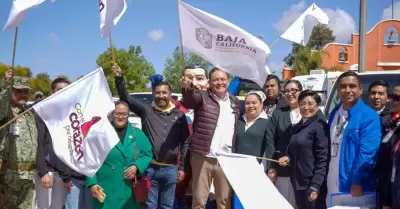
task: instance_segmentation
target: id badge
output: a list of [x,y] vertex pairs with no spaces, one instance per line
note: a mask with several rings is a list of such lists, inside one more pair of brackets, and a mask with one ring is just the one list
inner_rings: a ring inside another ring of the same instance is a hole
[[387,143],[393,135],[394,131],[393,130],[387,133],[382,141],[382,143]]
[[331,149],[331,156],[333,157],[337,157],[339,145],[339,143],[333,143]]
[[393,165],[392,167],[391,182],[394,183],[395,182],[396,174],[396,165]]
[[10,127],[10,133],[14,135],[15,136],[19,136],[20,132],[19,127],[17,124],[11,124]]

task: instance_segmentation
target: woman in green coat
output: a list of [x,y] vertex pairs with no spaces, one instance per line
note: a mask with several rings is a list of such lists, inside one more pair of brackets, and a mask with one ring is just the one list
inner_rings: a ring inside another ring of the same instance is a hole
[[[138,129],[134,130],[133,126],[128,122],[129,110],[128,105],[123,102],[117,102],[113,114],[113,121],[112,123],[120,139],[120,141],[109,153],[102,166],[93,177],[86,177],[86,186],[91,189],[93,197],[93,209],[139,209],[140,205],[134,200],[130,184],[135,175],[142,175],[152,160],[152,146],[143,132]],[[101,190],[105,195],[104,202],[102,203],[97,199],[101,199]],[[136,161],[134,161],[134,151],[136,145]]]

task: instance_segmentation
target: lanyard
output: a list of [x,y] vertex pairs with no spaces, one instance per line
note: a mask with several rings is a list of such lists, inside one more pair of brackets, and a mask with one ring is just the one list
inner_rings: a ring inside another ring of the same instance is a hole
[[339,138],[342,133],[343,133],[345,125],[348,123],[348,118],[347,116],[344,122],[345,123],[340,124],[341,118],[339,113],[338,115],[336,127],[336,134],[335,132],[336,141],[339,141]]

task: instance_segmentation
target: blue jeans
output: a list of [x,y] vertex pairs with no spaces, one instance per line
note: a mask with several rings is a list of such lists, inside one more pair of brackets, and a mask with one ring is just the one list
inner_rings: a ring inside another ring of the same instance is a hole
[[177,180],[177,174],[178,170],[176,166],[160,166],[152,164],[146,169],[146,174],[151,182],[151,188],[146,203],[147,209],[173,209],[173,207],[175,196],[175,192]]
[[72,182],[71,192],[67,194],[66,202],[65,205],[66,209],[92,209],[92,202],[93,198],[90,189],[85,187],[85,182],[83,181],[73,179]]

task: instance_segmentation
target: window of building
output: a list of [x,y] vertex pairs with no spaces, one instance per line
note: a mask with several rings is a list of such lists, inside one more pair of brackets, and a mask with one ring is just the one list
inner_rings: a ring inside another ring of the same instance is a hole
[[399,43],[399,31],[396,27],[390,26],[392,27],[388,27],[385,34],[385,45],[398,45]]
[[339,53],[339,62],[347,62],[348,60],[348,53],[346,48],[345,47],[341,47]]

